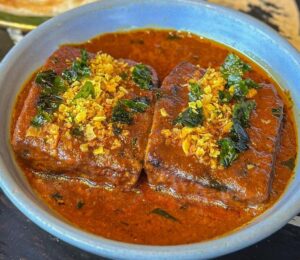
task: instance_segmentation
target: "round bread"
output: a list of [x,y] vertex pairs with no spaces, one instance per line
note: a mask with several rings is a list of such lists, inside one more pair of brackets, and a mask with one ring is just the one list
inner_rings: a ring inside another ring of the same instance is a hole
[[58,14],[87,3],[93,2],[96,0],[0,0],[0,11],[2,11],[17,15],[32,16],[53,16]]

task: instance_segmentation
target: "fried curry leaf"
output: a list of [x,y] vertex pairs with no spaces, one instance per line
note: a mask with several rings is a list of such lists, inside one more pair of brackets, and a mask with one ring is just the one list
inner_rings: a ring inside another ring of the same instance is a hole
[[296,157],[291,157],[291,158],[285,161],[282,161],[281,164],[287,168],[292,171],[293,169],[294,171],[295,165]]
[[258,89],[262,87],[257,83],[251,79],[248,78],[244,80],[246,85],[249,87],[247,88],[251,88]]
[[58,76],[56,78],[55,76],[54,83],[52,89],[52,94],[58,95],[65,92],[67,89],[67,88],[64,81],[62,77]]
[[36,84],[42,87],[42,94],[45,94],[58,95],[66,91],[65,81],[52,70],[46,70],[48,71],[39,72],[37,75],[35,80]]
[[51,95],[45,94],[42,93],[39,98],[37,104],[38,108],[44,111],[49,113],[53,113],[54,111],[58,109],[59,105],[62,103],[63,99],[59,96],[55,95]]
[[203,111],[202,108],[193,109],[189,107],[190,108],[188,108],[179,114],[179,116],[174,120],[174,124],[179,124],[183,126],[191,127],[195,127],[203,123],[204,119]]
[[221,103],[229,103],[232,99],[233,98],[229,92],[225,90],[223,91],[219,91],[219,99]]
[[122,103],[127,107],[133,111],[136,112],[142,113],[146,111],[149,106],[149,101],[148,99],[143,97],[139,97],[131,100],[125,99],[121,100]]
[[36,84],[41,87],[41,93],[37,102],[38,112],[34,118],[32,119],[31,124],[36,127],[40,127],[47,122],[50,122],[52,118],[51,114],[57,109],[62,102],[62,98],[58,95],[66,91],[66,86],[64,80],[59,76],[52,70],[48,70],[38,73],[35,80]]
[[238,156],[237,150],[236,150],[235,146],[235,142],[230,138],[224,138],[220,140],[219,141],[219,145],[221,150],[220,157],[220,164],[224,166],[225,167],[229,167],[232,163]]
[[277,107],[279,108],[272,108],[271,112],[272,110],[272,115],[279,118],[282,116],[283,112],[283,108],[281,107]]
[[142,64],[138,64],[134,66],[132,73],[132,78],[135,83],[142,89],[149,90],[153,88],[154,86],[152,79],[152,75],[151,71],[146,65]]
[[233,123],[233,128],[231,132],[231,139],[234,141],[236,150],[239,152],[245,151],[249,148],[248,145],[248,144],[250,140],[248,135],[244,128],[243,128],[238,120],[234,120]]
[[251,70],[251,66],[243,61],[236,55],[232,53],[230,53],[226,58],[223,64],[220,68],[221,72],[222,73],[224,78],[227,80],[227,85],[226,83],[227,88],[232,87],[234,88],[234,92],[233,96],[238,100],[243,99],[248,95],[249,89],[254,88],[256,89],[259,88],[259,85],[251,79],[247,78],[248,79],[243,79],[244,73]]
[[249,91],[249,89],[245,81],[243,80],[242,80],[237,83],[233,85],[234,89],[234,93],[233,96],[237,99],[241,99],[245,98]]
[[75,70],[71,69],[67,69],[62,72],[62,77],[70,83],[71,83],[77,80],[78,76],[77,72]]
[[236,119],[233,119],[233,127],[232,129],[229,137],[224,138],[219,141],[219,146],[221,150],[220,157],[220,163],[225,167],[229,167],[232,163],[233,161],[237,159],[239,153],[245,151],[249,148],[248,144],[250,140],[248,135],[244,128],[242,126],[240,121]]
[[52,87],[55,79],[57,75],[57,73],[52,70],[46,70],[48,71],[43,71],[38,73],[35,79],[36,84],[37,84],[42,87]]
[[146,97],[137,97],[131,100],[127,99],[119,100],[116,106],[113,108],[112,119],[113,122],[117,122],[125,124],[131,124],[133,121],[133,113],[142,113],[146,111],[149,106],[150,102],[150,100]]
[[256,105],[255,101],[249,100],[247,101],[242,101],[236,104],[235,105],[233,111],[233,119],[239,121],[242,127],[248,127],[249,125],[248,121],[249,121],[252,110],[255,109]]
[[112,122],[118,122],[124,124],[132,124],[133,120],[132,112],[131,114],[128,110],[127,112],[127,107],[121,102],[119,101],[113,109],[112,114]]
[[52,120],[52,116],[48,113],[44,111],[39,109],[37,114],[35,115],[31,121],[31,125],[35,127],[40,127],[46,123],[51,121]]
[[81,53],[81,58],[75,60],[72,64],[71,68],[66,70],[62,73],[63,78],[69,82],[70,83],[71,83],[84,77],[90,76],[91,72],[89,67],[88,66],[88,54],[86,50],[82,48]]
[[235,84],[241,80],[244,73],[251,70],[251,66],[243,61],[236,55],[232,53],[230,53],[226,58],[223,64],[220,69],[224,77],[228,82],[229,86]]
[[193,102],[194,101],[200,100],[203,93],[203,92],[199,84],[195,83],[190,83],[189,86],[189,92],[188,97],[189,95],[189,101]]
[[173,216],[164,210],[160,208],[156,208],[154,209],[149,213],[160,215],[158,216],[160,216],[173,221],[178,222],[178,219]]
[[75,95],[74,99],[83,98],[88,98],[90,96],[93,98],[95,98],[95,92],[94,87],[91,81],[86,81],[85,83],[77,94]]

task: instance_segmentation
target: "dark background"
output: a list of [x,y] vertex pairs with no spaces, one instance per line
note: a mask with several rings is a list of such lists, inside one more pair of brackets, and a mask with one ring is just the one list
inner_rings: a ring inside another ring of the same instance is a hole
[[[23,260],[48,259],[67,260],[76,259],[80,260],[89,259],[103,259],[103,258],[92,255],[65,243],[42,230],[28,219],[17,209],[11,203],[0,190],[0,260],[12,259],[13,260],[18,259]],[[300,220],[299,226],[288,224],[283,228],[268,238],[252,246],[232,254],[217,259],[225,260],[228,259],[241,259],[245,260],[252,259],[300,259]],[[0,29],[0,61],[13,45],[13,43],[5,29]],[[248,13],[264,21],[277,30],[279,30],[276,25],[270,24],[269,18],[271,14],[267,14],[258,8],[254,8]],[[298,6],[300,5],[300,0],[297,0]]]

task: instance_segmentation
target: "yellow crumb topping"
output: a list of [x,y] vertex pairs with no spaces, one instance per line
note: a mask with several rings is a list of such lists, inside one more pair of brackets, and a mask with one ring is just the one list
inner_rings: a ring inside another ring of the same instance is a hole
[[166,108],[161,108],[160,110],[161,116],[166,117],[170,116],[169,115],[165,109]]
[[218,168],[218,157],[220,154],[220,149],[217,142],[223,137],[230,132],[233,124],[232,119],[233,105],[221,103],[219,99],[219,91],[223,91],[225,87],[226,81],[223,77],[220,71],[218,71],[210,67],[200,80],[192,79],[188,83],[197,83],[203,92],[200,99],[188,103],[188,107],[192,109],[202,108],[205,119],[202,125],[192,128],[185,126],[181,128],[175,127],[172,129],[162,129],[161,134],[170,141],[172,140],[180,143],[183,151],[187,156],[196,156],[199,162],[209,166],[213,169]]
[[[31,127],[27,130],[26,136],[45,136],[45,140],[47,144],[54,148],[58,141],[59,134],[62,133],[67,141],[73,138],[72,131],[76,130],[81,141],[80,150],[83,152],[91,151],[96,156],[105,154],[106,149],[115,149],[123,145],[113,133],[113,125],[106,119],[111,117],[112,111],[118,100],[122,98],[131,91],[128,79],[122,79],[120,75],[124,74],[131,75],[130,71],[131,69],[127,63],[115,59],[109,54],[99,53],[90,59],[88,65],[91,72],[90,76],[75,81],[75,82],[68,84],[67,90],[62,95],[62,101],[58,108],[53,114],[52,121],[39,128]],[[124,125],[116,123],[117,127],[122,128],[126,128]],[[128,135],[128,131],[124,130],[121,135]],[[104,142],[109,139],[106,145],[111,147],[104,147]]]

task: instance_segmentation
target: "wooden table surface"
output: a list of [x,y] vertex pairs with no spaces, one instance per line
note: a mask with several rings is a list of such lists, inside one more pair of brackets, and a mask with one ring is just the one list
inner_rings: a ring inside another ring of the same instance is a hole
[[[44,259],[70,260],[76,259],[80,260],[89,259],[103,259],[76,248],[64,242],[42,230],[23,215],[6,197],[0,189],[0,260],[13,259],[27,260]],[[284,36],[296,47],[300,50],[299,21],[299,11],[300,1],[292,0],[245,0],[241,1],[229,0],[209,0],[212,2],[222,3],[224,5],[238,9],[264,21]],[[241,259],[245,260],[252,259],[300,259],[300,216],[296,216],[292,221],[280,230],[268,238],[254,245],[240,251],[222,257],[217,259]],[[20,37],[20,33],[9,31],[9,33],[4,29],[0,29],[0,61],[14,44]]]

